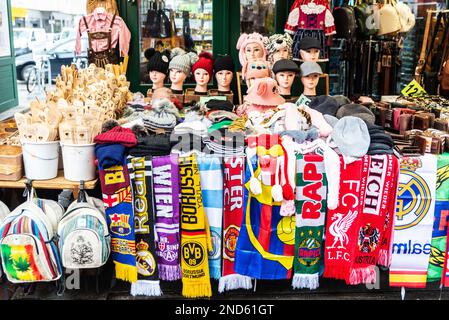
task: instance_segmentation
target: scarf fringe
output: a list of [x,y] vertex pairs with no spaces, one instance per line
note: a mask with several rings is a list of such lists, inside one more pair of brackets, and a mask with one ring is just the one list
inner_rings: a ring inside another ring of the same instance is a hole
[[318,273],[312,274],[303,274],[295,273],[293,277],[292,284],[293,289],[300,289],[307,288],[311,290],[317,289],[319,286],[319,275]]
[[363,268],[359,268],[351,269],[351,271],[349,279],[349,284],[353,285],[362,284],[368,284],[375,283],[376,279],[376,273],[375,266],[371,265]]
[[384,249],[380,249],[379,253],[378,262],[379,265],[385,267],[389,267],[389,254],[388,250]]
[[180,280],[182,277],[181,269],[179,265],[164,265],[160,264],[158,268],[159,272],[159,276],[161,280],[168,281],[173,281]]
[[217,268],[212,267],[214,266],[210,266],[210,277],[215,280],[219,280],[221,276],[221,271],[219,267]]
[[219,280],[219,284],[218,289],[219,293],[224,293],[222,292],[227,291],[239,289],[245,289],[247,290],[252,289],[252,282],[250,277],[238,274],[231,274],[221,277]]
[[138,281],[131,284],[131,295],[136,296],[136,295],[155,296],[160,296],[163,294],[160,287],[160,282],[158,281],[142,280],[138,280]]
[[120,280],[121,280],[133,283],[136,282],[138,277],[137,273],[137,267],[121,263],[114,261],[115,265],[116,278]]
[[206,283],[191,283],[193,284],[187,283],[183,284],[182,293],[183,296],[188,298],[192,298],[211,297],[212,295],[212,291],[210,282]]

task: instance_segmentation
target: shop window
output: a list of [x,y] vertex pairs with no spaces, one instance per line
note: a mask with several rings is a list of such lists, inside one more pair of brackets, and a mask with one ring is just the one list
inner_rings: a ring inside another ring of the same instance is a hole
[[144,84],[149,83],[146,67],[147,63],[144,54],[145,50],[149,48],[154,48],[160,51],[176,47],[180,47],[188,51],[195,51],[198,53],[202,51],[207,51],[212,52],[212,0],[171,0],[161,1],[141,0],[138,2],[139,18],[139,33],[140,65],[140,82]]
[[240,0],[240,11],[241,15],[240,26],[240,33],[248,33],[257,32],[267,36],[271,35],[275,33],[275,28],[276,4],[276,0]]

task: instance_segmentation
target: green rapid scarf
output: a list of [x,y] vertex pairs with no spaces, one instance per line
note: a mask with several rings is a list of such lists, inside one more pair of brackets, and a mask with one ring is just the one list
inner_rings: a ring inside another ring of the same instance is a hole
[[297,154],[296,195],[296,227],[295,240],[294,273],[292,287],[295,289],[308,288],[312,290],[319,287],[319,270],[322,259],[323,247],[323,236],[327,206],[326,205],[327,183],[324,166],[323,157],[317,154]]

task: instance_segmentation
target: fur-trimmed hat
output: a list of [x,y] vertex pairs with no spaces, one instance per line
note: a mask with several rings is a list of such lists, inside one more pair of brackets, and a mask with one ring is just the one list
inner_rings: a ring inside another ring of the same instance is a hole
[[283,48],[287,48],[287,49],[289,53],[288,59],[292,59],[292,49],[293,41],[291,37],[288,33],[284,33],[286,34],[275,34],[271,36],[266,40],[265,44],[268,54],[268,60],[272,61],[271,60],[272,56],[277,52]]

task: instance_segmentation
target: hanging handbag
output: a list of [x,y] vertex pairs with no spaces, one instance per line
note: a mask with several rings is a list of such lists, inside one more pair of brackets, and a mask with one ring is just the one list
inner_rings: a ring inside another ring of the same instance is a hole
[[362,0],[359,0],[354,8],[354,12],[357,26],[357,32],[360,36],[365,37],[376,35],[378,33],[378,29],[375,16],[375,10],[376,3],[370,4]]
[[428,42],[428,38],[430,33],[431,22],[432,18],[432,11],[428,10],[427,13],[425,29],[423,39],[422,46],[419,59],[415,70],[415,80],[422,85],[424,68],[426,60],[426,51]]
[[158,10],[158,14],[160,21],[160,32],[159,37],[162,38],[168,38],[172,36],[172,32],[171,23],[169,18],[166,14],[167,9],[160,9]]
[[391,0],[384,0],[384,3],[381,7],[379,11],[379,28],[378,35],[383,35],[395,33],[401,31],[401,25],[399,16],[397,11]]
[[150,37],[156,38],[159,36],[160,32],[160,18],[156,9],[156,4],[152,2],[150,4],[150,8],[147,12],[147,17],[143,33],[143,37],[149,38]]
[[338,38],[342,38],[349,39],[354,37],[356,32],[357,26],[354,10],[355,9],[346,2],[345,4],[339,7],[335,7],[333,11],[334,20],[336,29],[336,34]]
[[415,25],[416,20],[415,16],[410,7],[410,6],[405,3],[400,1],[399,3],[398,1],[395,7],[398,13],[400,21],[401,26],[400,33],[405,33],[411,30]]

